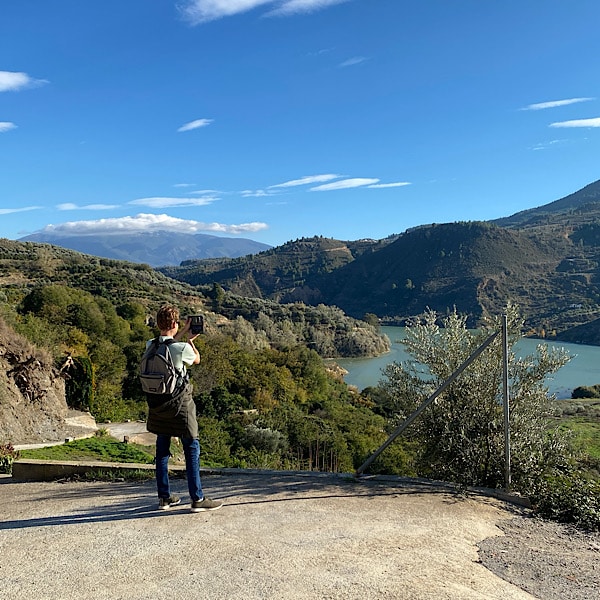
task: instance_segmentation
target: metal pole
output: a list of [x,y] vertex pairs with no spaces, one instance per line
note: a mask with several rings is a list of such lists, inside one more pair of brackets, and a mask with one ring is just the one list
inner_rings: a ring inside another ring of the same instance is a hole
[[505,489],[509,492],[511,485],[511,461],[510,438],[510,406],[509,387],[508,364],[508,333],[507,316],[505,313],[502,317],[503,367],[503,397],[504,419],[505,465]]
[[394,431],[382,445],[356,470],[355,476],[358,476],[366,470],[372,463],[398,436],[403,431],[447,388],[493,341],[497,337],[500,332],[498,331],[488,337],[483,344],[470,355],[453,374],[442,383],[434,393],[430,396],[398,427]]

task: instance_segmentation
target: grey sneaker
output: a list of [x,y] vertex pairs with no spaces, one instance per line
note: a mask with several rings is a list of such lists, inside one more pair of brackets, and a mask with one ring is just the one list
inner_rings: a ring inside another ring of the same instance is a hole
[[177,496],[172,494],[169,498],[159,498],[159,509],[166,510],[181,503],[181,499]]
[[205,497],[201,500],[197,500],[192,502],[191,508],[191,512],[199,512],[215,510],[219,509],[223,506],[223,502],[213,500],[209,498]]

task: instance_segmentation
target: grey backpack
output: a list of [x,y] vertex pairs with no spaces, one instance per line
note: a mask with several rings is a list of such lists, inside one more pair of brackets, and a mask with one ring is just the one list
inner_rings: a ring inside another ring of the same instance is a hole
[[176,340],[168,339],[160,342],[158,338],[154,338],[142,357],[139,377],[142,389],[146,394],[153,395],[169,396],[172,397],[178,394],[187,384],[188,377],[184,367],[181,371],[175,368],[170,352],[169,347]]

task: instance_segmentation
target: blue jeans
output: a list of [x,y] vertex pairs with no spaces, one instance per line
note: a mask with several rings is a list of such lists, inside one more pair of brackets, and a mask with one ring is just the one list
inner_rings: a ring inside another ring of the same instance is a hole
[[[185,458],[187,482],[189,494],[192,501],[203,499],[203,493],[200,476],[199,466],[200,448],[198,439],[194,438],[181,438],[183,445]],[[168,462],[171,455],[170,448],[171,436],[158,433],[156,441],[156,477],[158,496],[160,498],[169,498],[171,494],[168,472]]]

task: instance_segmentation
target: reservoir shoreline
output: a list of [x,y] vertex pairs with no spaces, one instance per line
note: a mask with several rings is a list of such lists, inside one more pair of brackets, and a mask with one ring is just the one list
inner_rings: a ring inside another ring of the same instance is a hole
[[[600,346],[593,346],[571,343],[551,341],[535,338],[523,338],[517,343],[516,350],[518,356],[525,356],[535,353],[537,346],[541,344],[564,348],[572,358],[570,362],[546,380],[550,394],[554,394],[557,399],[569,399],[574,388],[581,386],[590,386],[600,383]],[[361,390],[366,387],[375,386],[383,377],[382,370],[387,365],[393,362],[402,362],[410,358],[401,341],[404,336],[405,328],[394,326],[381,326],[381,332],[389,337],[391,344],[391,350],[384,355],[372,358],[336,359],[336,363],[348,372],[344,377],[345,382]]]

